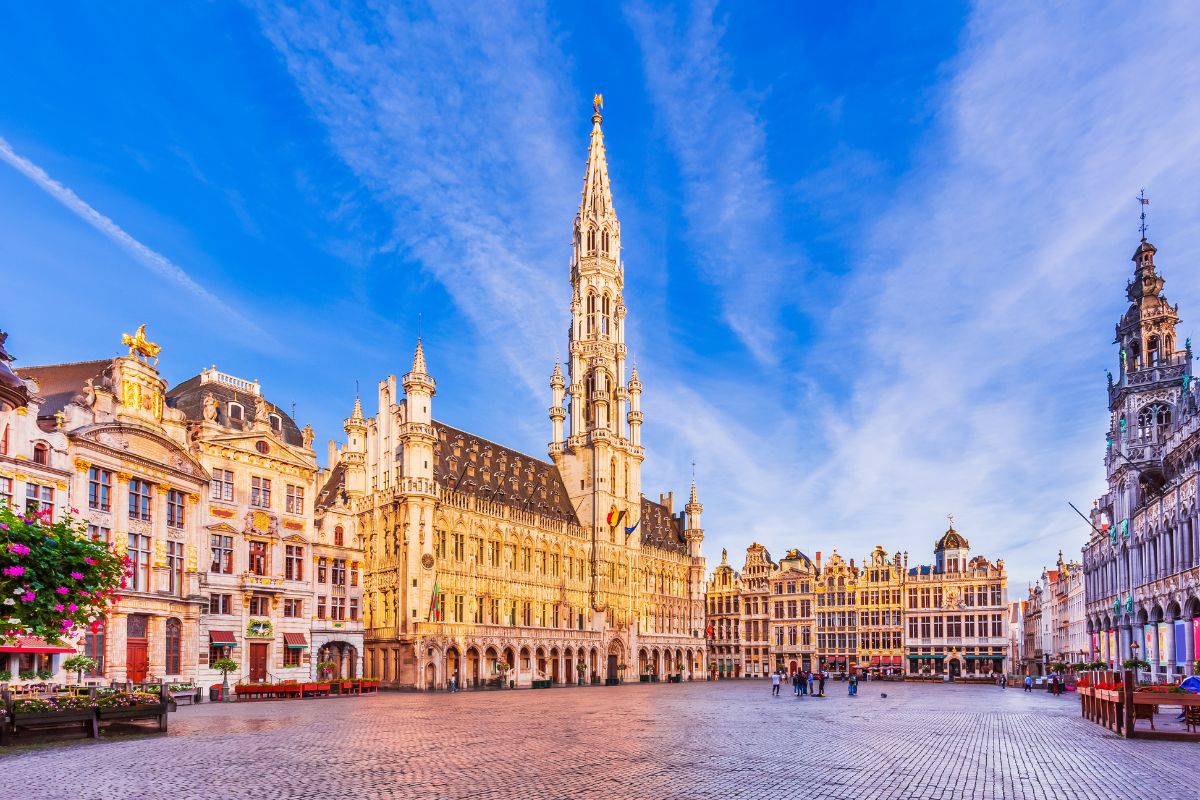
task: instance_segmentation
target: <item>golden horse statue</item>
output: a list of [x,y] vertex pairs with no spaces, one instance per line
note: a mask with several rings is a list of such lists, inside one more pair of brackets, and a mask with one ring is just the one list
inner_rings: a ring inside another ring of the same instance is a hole
[[146,325],[142,324],[132,336],[126,333],[122,333],[122,344],[129,347],[129,356],[140,355],[147,359],[152,358],[156,359],[161,351],[161,346],[148,340],[145,334]]

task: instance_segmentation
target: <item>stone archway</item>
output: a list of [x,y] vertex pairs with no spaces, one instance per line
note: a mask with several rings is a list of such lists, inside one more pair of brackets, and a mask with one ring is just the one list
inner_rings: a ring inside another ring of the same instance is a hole
[[447,685],[451,678],[455,679],[457,686],[461,688],[463,678],[461,671],[460,657],[457,648],[453,646],[447,649],[445,656],[445,667],[442,673],[446,676]]
[[618,683],[621,678],[621,667],[624,663],[624,647],[619,639],[614,639],[610,642],[607,654],[605,675],[606,679],[606,683]]
[[549,654],[550,664],[549,677],[553,684],[558,684],[562,682],[561,665],[561,655],[558,647],[552,647]]
[[466,672],[463,678],[464,684],[467,688],[478,688],[480,681],[480,658],[478,648],[474,646],[469,646],[466,652]]
[[[321,663],[332,663],[333,667],[329,670],[328,677],[333,680],[354,679],[358,677],[358,649],[346,641],[332,641],[326,643],[319,648],[314,668]],[[317,673],[318,678],[324,677]]]
[[947,673],[952,681],[960,677],[964,674],[964,666],[962,656],[955,654],[947,657],[946,662]]
[[427,690],[433,690],[437,688],[437,672],[436,663],[431,660],[426,663],[424,679],[424,688]]

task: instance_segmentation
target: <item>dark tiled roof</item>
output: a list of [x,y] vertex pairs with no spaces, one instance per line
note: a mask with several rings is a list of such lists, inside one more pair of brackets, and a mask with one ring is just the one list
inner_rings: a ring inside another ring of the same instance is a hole
[[931,575],[935,572],[933,567],[928,565],[921,565],[921,566],[910,568],[908,574],[913,576],[922,575]]
[[[216,422],[226,427],[248,431],[253,429],[253,422],[258,395],[238,390],[226,384],[217,382],[201,383],[201,376],[197,375],[171,388],[167,393],[167,404],[183,412],[188,419],[198,421],[203,419],[203,404],[205,395],[211,393],[219,402]],[[280,408],[268,400],[267,404],[270,410],[282,418],[282,439],[291,446],[303,447],[303,441],[300,431],[291,417]],[[228,415],[228,402],[236,402],[244,408],[244,420],[230,419]]]
[[556,466],[474,435],[435,421],[434,425],[438,436],[434,456],[434,477],[439,485],[522,510],[576,523],[578,519]]
[[643,497],[641,501],[641,541],[646,544],[677,552],[687,553],[686,541],[683,535],[680,517],[673,516],[665,506]]
[[328,508],[336,503],[338,493],[341,489],[344,481],[345,471],[345,463],[338,463],[331,471],[328,479],[318,492],[315,501],[315,508],[319,509]]
[[110,368],[112,363],[111,359],[21,368],[15,371],[23,378],[36,380],[39,388],[38,395],[44,400],[38,414],[43,417],[52,415],[60,411],[77,396],[81,394],[88,379],[93,379],[94,383],[99,383],[98,378]]

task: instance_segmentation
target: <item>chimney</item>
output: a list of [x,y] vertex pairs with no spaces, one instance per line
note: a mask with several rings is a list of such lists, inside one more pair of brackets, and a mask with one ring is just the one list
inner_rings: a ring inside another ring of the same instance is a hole
[[329,439],[327,447],[327,468],[331,470],[336,466],[338,456],[337,445],[334,439]]
[[815,567],[819,570],[821,566],[822,555],[820,551],[815,551],[815,558],[814,563]]
[[664,506],[667,509],[668,513],[673,513],[673,492],[668,492],[665,494],[660,494],[660,504]]

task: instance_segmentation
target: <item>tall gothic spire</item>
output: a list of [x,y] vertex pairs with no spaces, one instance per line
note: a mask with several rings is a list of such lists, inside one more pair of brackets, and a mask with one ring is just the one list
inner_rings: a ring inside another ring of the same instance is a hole
[[578,221],[581,229],[586,231],[585,221],[590,221],[599,226],[610,214],[615,221],[611,194],[603,135],[601,127],[602,117],[600,110],[603,104],[602,95],[596,95],[593,100],[592,129]]

